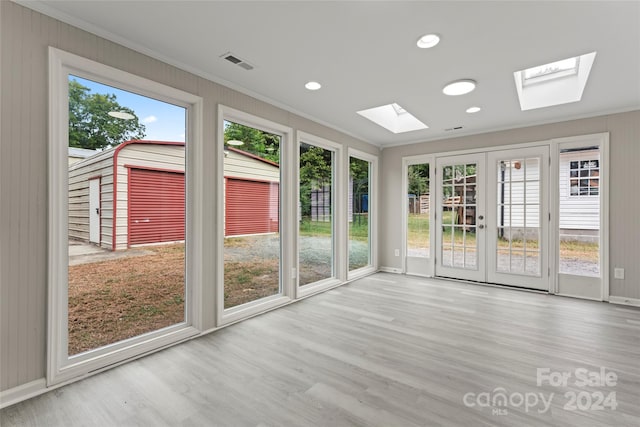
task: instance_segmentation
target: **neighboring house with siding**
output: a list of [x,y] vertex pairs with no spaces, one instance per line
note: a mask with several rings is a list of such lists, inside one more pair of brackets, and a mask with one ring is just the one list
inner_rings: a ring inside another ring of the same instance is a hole
[[572,239],[597,241],[600,225],[600,151],[596,149],[584,149],[561,152],[559,157],[560,165],[559,169],[560,197],[560,238],[568,240]]
[[[134,140],[125,142],[113,148],[100,152],[69,167],[69,238],[94,243],[106,249],[121,250],[136,245],[185,240],[185,158],[184,142]],[[278,165],[237,149],[229,148],[225,160],[225,180],[228,222],[231,229],[227,235],[257,234],[278,231],[278,193],[279,171]],[[237,222],[244,222],[241,227]]]

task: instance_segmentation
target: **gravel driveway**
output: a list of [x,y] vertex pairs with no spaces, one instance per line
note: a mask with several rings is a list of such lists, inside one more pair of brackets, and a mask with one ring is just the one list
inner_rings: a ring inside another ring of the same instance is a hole
[[[229,244],[225,245],[225,260],[234,261],[247,261],[251,259],[280,259],[279,234],[268,235],[250,236],[229,239]],[[319,267],[324,266],[326,275],[330,276],[332,245],[331,239],[327,237],[313,237],[301,236],[299,240],[299,259],[301,265],[313,265],[317,272]],[[349,262],[351,269],[360,267],[368,264],[368,243],[354,240],[349,242]]]

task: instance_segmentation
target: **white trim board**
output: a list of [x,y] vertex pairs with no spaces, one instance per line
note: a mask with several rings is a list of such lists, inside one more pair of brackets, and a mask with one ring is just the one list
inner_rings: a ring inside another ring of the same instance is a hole
[[44,377],[37,380],[32,381],[0,392],[0,409],[7,407],[36,396],[43,394],[52,389],[46,387],[46,380]]
[[626,305],[631,306],[640,307],[640,299],[626,297],[614,296],[609,296],[609,303],[622,305]]

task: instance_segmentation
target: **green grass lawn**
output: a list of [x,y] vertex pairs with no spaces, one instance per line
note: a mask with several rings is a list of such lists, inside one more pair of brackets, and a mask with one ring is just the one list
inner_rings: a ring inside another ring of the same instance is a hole
[[[299,228],[300,232],[300,236],[313,237],[325,236],[327,237],[331,236],[332,223],[328,222],[311,221],[307,216],[301,220]],[[349,223],[349,239],[358,241],[367,242],[369,237],[368,214],[354,214],[353,221]]]

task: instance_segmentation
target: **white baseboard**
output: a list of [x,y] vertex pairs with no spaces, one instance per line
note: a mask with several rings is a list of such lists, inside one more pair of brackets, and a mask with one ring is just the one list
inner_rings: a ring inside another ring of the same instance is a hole
[[402,274],[402,269],[397,268],[387,267],[381,266],[380,268],[379,266],[379,271],[382,272],[398,274]]
[[611,303],[624,305],[635,306],[640,307],[640,299],[624,297],[614,296],[609,296],[609,302]]
[[49,391],[46,386],[46,382],[45,378],[42,378],[4,391],[0,391],[0,409],[7,407],[25,400],[39,395]]

